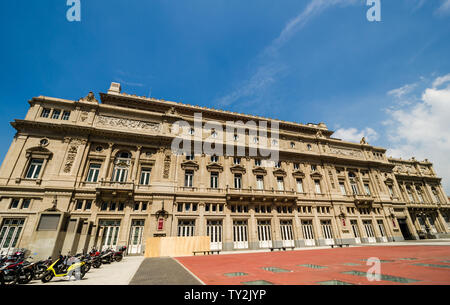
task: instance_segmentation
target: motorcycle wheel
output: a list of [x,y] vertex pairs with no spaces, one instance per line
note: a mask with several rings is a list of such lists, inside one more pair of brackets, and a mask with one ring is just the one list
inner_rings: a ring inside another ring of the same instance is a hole
[[47,269],[47,267],[42,266],[38,266],[34,275],[34,279],[39,280],[42,278],[45,273]]
[[101,264],[101,262],[99,261],[94,261],[93,266],[93,267],[97,269],[100,268]]
[[85,273],[89,272],[91,268],[91,264],[86,264],[83,266],[85,270]]
[[30,282],[33,278],[33,272],[30,270],[26,271],[25,272],[25,278],[19,278],[18,283],[21,284],[26,284]]
[[43,275],[41,280],[43,283],[47,283],[47,282],[51,281],[51,280],[53,277],[53,273],[49,271],[49,272],[44,273],[44,275]]
[[120,262],[122,260],[122,256],[116,256],[115,259],[116,262]]

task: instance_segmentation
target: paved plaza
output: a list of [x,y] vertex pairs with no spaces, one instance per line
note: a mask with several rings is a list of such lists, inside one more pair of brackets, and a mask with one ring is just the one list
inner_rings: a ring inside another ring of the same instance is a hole
[[[220,255],[154,258],[145,258],[141,256],[126,256],[122,262],[103,265],[98,269],[91,269],[82,281],[69,281],[65,279],[53,279],[50,283],[44,284],[40,281],[32,281],[30,285],[197,285],[252,285],[256,284],[295,285],[345,285],[349,284],[378,285],[450,285],[450,240],[428,240],[369,245],[353,246],[346,248],[332,248],[326,247],[297,249],[293,251],[272,252],[264,251],[253,251],[225,253]],[[365,276],[371,266],[367,265],[367,259],[373,257],[380,259],[381,267],[381,280],[369,282]]]

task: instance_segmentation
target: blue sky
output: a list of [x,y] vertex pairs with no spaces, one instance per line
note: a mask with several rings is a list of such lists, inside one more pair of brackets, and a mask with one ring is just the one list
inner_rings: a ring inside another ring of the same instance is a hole
[[[366,17],[367,7],[364,0],[205,0],[171,1],[158,0],[140,1],[135,0],[81,1],[81,22],[68,22],[66,18],[66,0],[3,1],[1,5],[1,27],[2,47],[0,51],[1,76],[0,119],[2,125],[0,157],[4,158],[15,131],[9,124],[14,118],[23,118],[28,108],[27,99],[40,95],[77,99],[90,92],[106,92],[111,81],[121,82],[124,92],[205,106],[305,123],[324,122],[341,138],[357,141],[364,134],[371,144],[387,147],[394,156],[427,158],[434,162],[446,188],[450,193],[450,144],[449,107],[450,59],[450,0],[381,0],[381,22],[369,22]],[[428,140],[422,140],[429,134],[435,135]]]

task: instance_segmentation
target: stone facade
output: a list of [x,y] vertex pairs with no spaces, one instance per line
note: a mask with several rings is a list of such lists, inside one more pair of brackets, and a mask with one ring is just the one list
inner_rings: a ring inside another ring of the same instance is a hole
[[[182,120],[192,123],[195,113],[201,113],[205,121],[212,120],[224,123],[228,121],[271,120],[258,117],[121,93],[120,84],[113,83],[107,93],[101,93],[101,104],[92,93],[77,101],[39,96],[29,101],[30,107],[24,120],[16,120],[11,124],[17,131],[0,170],[0,251],[6,252],[15,247],[24,247],[38,253],[39,257],[85,251],[92,247],[127,246],[131,255],[144,252],[146,238],[153,236],[211,236],[212,247],[226,250],[257,249],[283,245],[301,247],[343,242],[353,243],[398,241],[403,239],[434,238],[449,235],[450,204],[431,163],[427,161],[388,159],[383,148],[370,145],[363,139],[360,143],[352,143],[333,138],[325,124],[303,124],[273,120],[279,123],[279,164],[266,163],[264,158],[196,155],[191,158],[171,152],[171,144],[175,136],[172,131],[174,122]],[[191,136],[201,143],[210,135]],[[246,134],[246,146],[252,139]]]

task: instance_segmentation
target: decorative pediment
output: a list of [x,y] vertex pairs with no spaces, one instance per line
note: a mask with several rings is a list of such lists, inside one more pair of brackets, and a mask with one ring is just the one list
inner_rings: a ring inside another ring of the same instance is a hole
[[313,178],[322,178],[322,174],[321,174],[318,172],[314,172],[309,175]]
[[241,173],[245,174],[246,173],[246,169],[241,165],[236,165],[230,168],[230,169],[232,173]]
[[273,171],[274,176],[281,176],[285,177],[286,176],[286,172],[282,169],[277,169]]
[[293,172],[292,175],[297,178],[304,178],[305,176],[305,175],[301,170],[297,170]]
[[223,166],[218,163],[215,162],[208,164],[206,167],[208,171],[215,171],[222,172],[223,170]]
[[257,167],[252,170],[253,174],[264,175],[268,174],[267,173],[267,172],[264,168],[260,167]]
[[26,156],[27,158],[31,156],[31,155],[36,156],[40,156],[46,158],[48,158],[52,156],[54,154],[46,148],[41,146],[36,146],[38,147],[33,147],[26,150]]
[[187,161],[185,161],[181,163],[181,166],[183,170],[188,169],[198,170],[199,166],[195,161],[189,160]]
[[389,177],[390,178],[386,178],[384,182],[387,184],[393,184],[394,182],[394,180],[393,179]]

